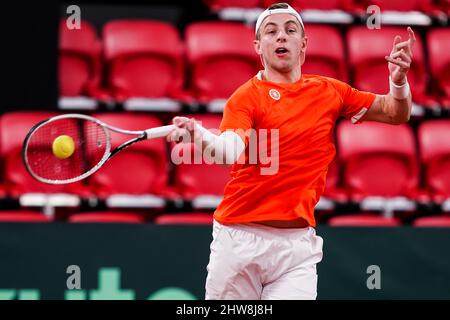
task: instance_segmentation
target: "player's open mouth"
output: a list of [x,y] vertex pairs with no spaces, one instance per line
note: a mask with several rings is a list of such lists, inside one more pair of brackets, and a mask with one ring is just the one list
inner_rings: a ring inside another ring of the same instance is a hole
[[279,49],[278,47],[275,51],[276,55],[278,56],[282,56],[286,55],[289,51],[285,48],[281,47]]

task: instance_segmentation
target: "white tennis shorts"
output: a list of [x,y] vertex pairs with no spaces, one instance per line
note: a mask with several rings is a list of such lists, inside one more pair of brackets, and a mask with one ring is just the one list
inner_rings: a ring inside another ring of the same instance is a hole
[[206,281],[206,300],[260,300],[314,300],[317,296],[317,277],[316,264],[322,260],[322,251],[323,239],[315,234],[315,229],[311,227],[303,228],[276,228],[253,223],[249,224],[236,224],[224,225],[214,220],[213,229],[213,240],[210,247],[210,259],[207,269],[208,273]]

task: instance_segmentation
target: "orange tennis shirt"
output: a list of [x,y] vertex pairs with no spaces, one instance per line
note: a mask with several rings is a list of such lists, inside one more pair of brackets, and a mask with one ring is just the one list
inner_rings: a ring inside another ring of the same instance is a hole
[[[244,223],[268,220],[292,220],[300,217],[306,220],[311,226],[315,226],[314,208],[324,190],[328,166],[335,156],[335,147],[333,141],[333,130],[337,117],[343,116],[357,123],[374,101],[376,94],[356,90],[346,83],[330,78],[313,75],[302,75],[300,80],[291,84],[282,84],[261,80],[259,73],[235,91],[225,105],[220,131],[235,130],[244,138],[246,146],[245,162],[232,165],[231,175],[232,179],[226,185],[223,199],[214,213],[214,218],[221,223]],[[250,161],[249,144],[258,146],[258,151],[263,151],[270,156],[258,162]],[[258,143],[252,144],[251,134],[242,134],[249,129],[255,132],[253,137],[258,137],[263,143],[262,148]],[[273,148],[274,144],[272,138],[277,135],[270,133],[274,130],[278,132],[278,141],[277,148]],[[275,168],[271,174],[262,174],[262,169]]]

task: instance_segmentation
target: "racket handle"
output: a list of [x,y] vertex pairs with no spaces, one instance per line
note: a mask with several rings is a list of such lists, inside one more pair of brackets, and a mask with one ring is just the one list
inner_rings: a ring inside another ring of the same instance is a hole
[[176,126],[174,125],[168,125],[164,126],[152,128],[145,130],[145,131],[147,135],[147,139],[150,139],[163,137],[167,136],[170,132],[176,128]]

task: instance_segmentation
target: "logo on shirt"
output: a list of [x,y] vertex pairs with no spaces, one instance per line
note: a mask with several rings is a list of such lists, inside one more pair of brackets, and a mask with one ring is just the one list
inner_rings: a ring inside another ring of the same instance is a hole
[[279,100],[281,96],[279,92],[275,89],[271,89],[269,92],[270,97],[275,100]]

